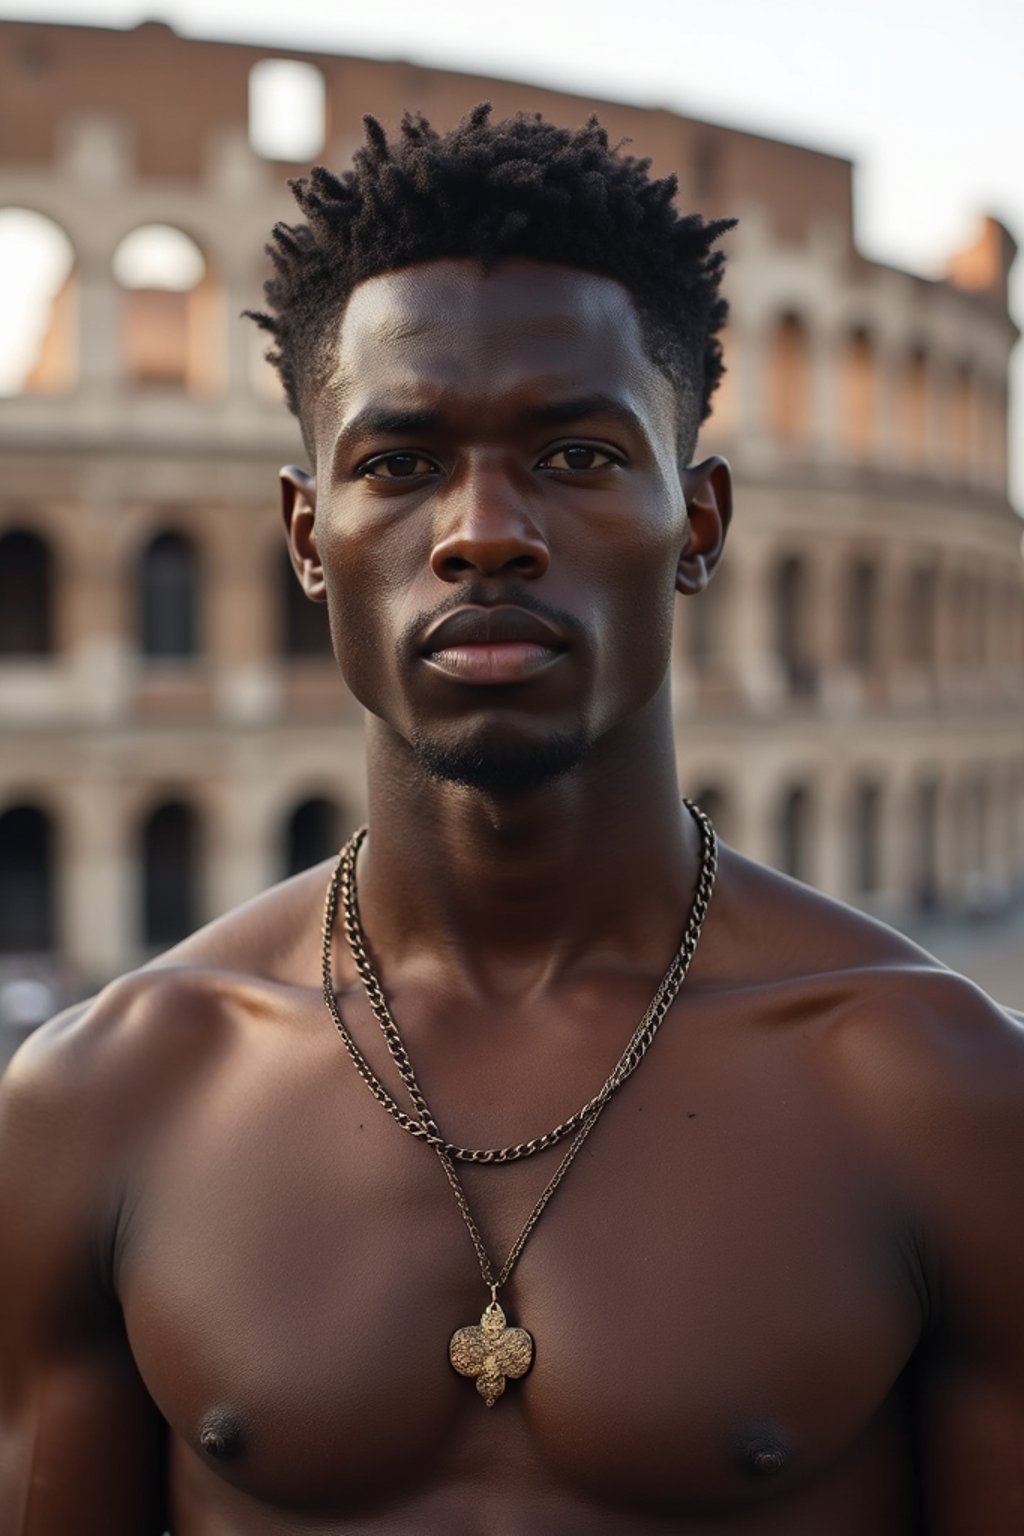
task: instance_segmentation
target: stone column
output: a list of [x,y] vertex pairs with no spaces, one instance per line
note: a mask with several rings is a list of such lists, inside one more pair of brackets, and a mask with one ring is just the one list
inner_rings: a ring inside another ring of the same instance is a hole
[[258,515],[250,506],[221,507],[208,523],[206,551],[210,566],[210,588],[218,597],[209,610],[209,653],[214,681],[216,714],[225,724],[258,722],[273,717],[279,708],[281,680],[276,661],[271,652],[277,629],[274,546],[263,527],[251,527]]
[[61,905],[63,949],[74,968],[91,984],[103,983],[125,969],[133,962],[134,926],[131,921],[134,890],[134,882],[130,863],[127,830],[109,775],[109,763],[99,758],[88,777],[78,777],[67,786],[60,865],[62,882]]
[[813,316],[808,316],[808,328],[811,353],[812,399],[813,404],[811,452],[818,462],[831,465],[841,451],[840,392],[841,339],[828,327]]
[[751,712],[760,715],[769,713],[778,703],[784,691],[784,681],[775,647],[773,603],[773,563],[771,546],[756,537],[749,537],[730,546],[731,598],[727,638],[729,671],[736,679],[739,692]]

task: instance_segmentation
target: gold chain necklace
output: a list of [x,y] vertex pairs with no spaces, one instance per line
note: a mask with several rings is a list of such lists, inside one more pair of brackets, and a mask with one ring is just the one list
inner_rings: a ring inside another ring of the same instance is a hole
[[[717,841],[710,819],[694,802],[683,800],[701,830],[702,856],[695,894],[683,940],[636,1031],[600,1092],[575,1114],[543,1136],[510,1147],[495,1149],[470,1149],[445,1141],[429,1108],[367,952],[359,915],[354,862],[367,830],[361,827],[342,849],[329,886],[325,905],[323,939],[323,979],[325,1000],[338,1033],[367,1087],[406,1131],[433,1146],[467,1227],[490,1298],[478,1325],[458,1329],[449,1342],[449,1360],[458,1373],[475,1378],[478,1391],[489,1408],[504,1391],[506,1379],[523,1376],[533,1361],[533,1338],[525,1328],[507,1326],[505,1314],[496,1297],[507,1282],[540,1217],[613,1093],[636,1069],[674,1001],[690,967],[710,901],[717,867]],[[452,1159],[495,1165],[532,1155],[572,1134],[572,1141],[530,1213],[499,1272],[496,1276]],[[405,1114],[373,1072],[343,1022],[336,1001],[331,970],[331,945],[341,885],[344,932],[372,1011],[416,1111],[417,1119]]]

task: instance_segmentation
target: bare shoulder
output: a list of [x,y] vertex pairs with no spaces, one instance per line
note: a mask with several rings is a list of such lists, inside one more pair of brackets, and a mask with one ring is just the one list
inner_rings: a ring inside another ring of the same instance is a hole
[[[801,1078],[848,1129],[917,1250],[936,1326],[956,1330],[975,1347],[1005,1352],[1024,1282],[1024,1020],[893,930],[794,882],[726,853],[718,941],[746,955],[742,1007],[780,1035],[805,1071]],[[1021,1332],[1019,1356],[1024,1378],[1024,1337]]]
[[221,1057],[241,1031],[289,1017],[295,1011],[280,1007],[281,996],[299,986],[316,987],[317,928],[310,930],[324,882],[319,870],[273,889],[208,926],[151,963],[112,982],[93,999],[69,1009],[35,1032],[15,1055],[0,1084],[0,1159],[12,1165],[45,1164],[56,1148],[65,1162],[76,1162],[97,1189],[100,1173],[115,1180],[119,1166],[132,1162],[141,1138],[152,1133],[180,1096],[195,1086],[212,1060]]
[[773,871],[727,851],[718,920],[718,947],[746,956],[742,986],[766,1000],[768,1015],[777,996],[779,1018],[793,1020],[814,1046],[824,1078],[869,1122],[889,1127],[903,1139],[949,1135],[957,1125],[969,1129],[1004,1105],[1008,1115],[1024,1114],[1024,1025],[1020,1016],[998,1005],[970,980],[948,968],[894,929]]

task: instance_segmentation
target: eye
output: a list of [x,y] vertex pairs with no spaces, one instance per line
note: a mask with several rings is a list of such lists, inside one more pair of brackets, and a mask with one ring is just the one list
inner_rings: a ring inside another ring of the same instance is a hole
[[436,472],[435,463],[421,455],[407,452],[396,452],[377,456],[361,466],[358,472],[360,477],[390,479],[411,479]]
[[620,465],[622,461],[609,451],[592,445],[581,444],[568,444],[548,454],[537,467],[553,469],[557,471],[583,473]]

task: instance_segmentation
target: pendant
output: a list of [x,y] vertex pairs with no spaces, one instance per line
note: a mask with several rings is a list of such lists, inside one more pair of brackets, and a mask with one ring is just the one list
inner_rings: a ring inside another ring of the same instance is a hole
[[450,1361],[455,1370],[464,1376],[476,1378],[476,1387],[489,1409],[505,1391],[506,1378],[518,1378],[524,1375],[532,1363],[534,1346],[532,1336],[524,1328],[507,1326],[504,1312],[496,1299],[492,1299],[482,1314],[480,1324],[459,1329],[452,1336],[449,1348]]

